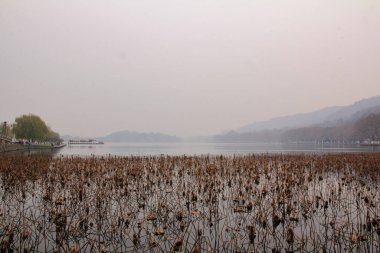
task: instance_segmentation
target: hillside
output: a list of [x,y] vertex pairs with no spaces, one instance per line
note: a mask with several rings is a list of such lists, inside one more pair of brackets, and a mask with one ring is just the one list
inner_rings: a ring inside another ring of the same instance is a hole
[[355,121],[346,121],[334,126],[325,126],[316,124],[311,126],[291,129],[289,130],[268,130],[246,133],[239,133],[232,131],[228,134],[215,136],[214,141],[218,142],[291,142],[300,141],[304,142],[311,141],[345,141],[352,142],[365,140],[367,139],[376,140],[380,140],[380,113],[378,114],[370,114]]
[[329,126],[332,127],[348,121],[354,122],[372,113],[380,113],[380,96],[375,96],[375,97],[364,99],[347,106],[338,106],[325,108],[309,113],[297,114],[281,117],[274,118],[266,121],[255,122],[237,129],[236,132],[240,133],[255,132],[266,130],[281,129],[291,129],[311,126],[314,125],[321,125],[325,127]]
[[338,140],[351,141],[357,141],[369,139],[374,140],[378,140],[380,137],[380,114],[370,114],[360,119],[355,122],[349,122],[333,127],[311,126],[297,129],[293,129],[285,132],[282,137],[282,141],[308,141],[321,140],[334,141]]
[[364,99],[347,106],[339,106],[324,108],[320,110],[309,113],[292,115],[283,117],[274,118],[268,121],[256,122],[228,133],[214,136],[214,142],[275,142],[328,140],[332,141],[336,140],[355,141],[369,139],[380,139],[380,95],[375,97]]

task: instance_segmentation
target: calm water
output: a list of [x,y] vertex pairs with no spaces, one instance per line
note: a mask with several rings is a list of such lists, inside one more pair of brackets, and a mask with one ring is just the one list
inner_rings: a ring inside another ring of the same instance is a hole
[[106,143],[103,145],[70,145],[58,150],[56,153],[59,155],[78,155],[82,156],[91,155],[156,155],[164,154],[173,155],[182,155],[219,154],[230,154],[267,153],[311,153],[339,153],[362,152],[380,152],[380,147],[364,147],[353,144],[337,144],[285,143],[251,143],[247,144],[237,143],[185,143]]

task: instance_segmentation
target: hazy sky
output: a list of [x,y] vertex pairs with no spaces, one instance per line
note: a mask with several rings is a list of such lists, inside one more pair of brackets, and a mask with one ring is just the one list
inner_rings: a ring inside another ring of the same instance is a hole
[[104,135],[116,130],[156,131],[184,136],[212,134],[276,116],[312,111],[326,106],[349,104],[360,99],[380,94],[380,1],[374,0],[191,0],[53,0],[37,1],[0,0],[0,120],[14,121],[15,116],[30,113],[40,115],[52,128],[62,134],[93,136]]

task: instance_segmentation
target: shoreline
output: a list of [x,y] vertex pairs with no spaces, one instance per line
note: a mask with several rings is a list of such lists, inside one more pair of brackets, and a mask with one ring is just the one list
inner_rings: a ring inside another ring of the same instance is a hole
[[58,149],[63,147],[67,145],[63,143],[59,145],[55,145],[41,144],[28,145],[16,144],[11,143],[13,144],[2,143],[0,147],[0,154],[8,153],[13,152],[17,152],[33,150],[52,149]]

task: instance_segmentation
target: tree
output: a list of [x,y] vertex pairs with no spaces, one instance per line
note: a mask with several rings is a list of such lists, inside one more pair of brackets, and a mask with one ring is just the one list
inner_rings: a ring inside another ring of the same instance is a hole
[[50,129],[49,127],[49,132],[47,136],[46,135],[46,140],[53,142],[62,141],[59,134],[58,133],[51,130]]
[[48,138],[51,131],[50,130],[43,120],[38,116],[36,115],[31,114],[27,115],[23,115],[19,117],[16,118],[15,123],[13,127],[13,132],[18,139],[25,139],[37,141],[42,141],[47,139]]
[[380,138],[380,114],[371,114],[364,118],[363,118],[357,122],[356,123],[355,125],[356,135],[355,134],[356,139],[361,140],[369,139],[374,140],[379,140]]

